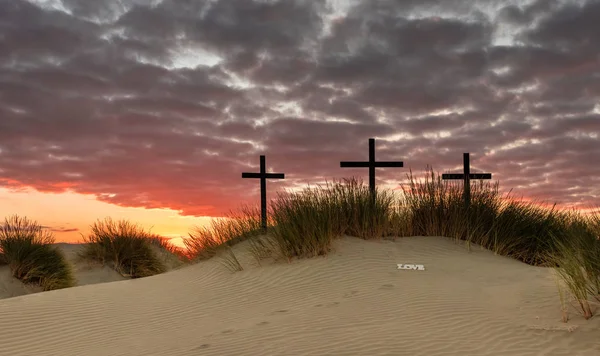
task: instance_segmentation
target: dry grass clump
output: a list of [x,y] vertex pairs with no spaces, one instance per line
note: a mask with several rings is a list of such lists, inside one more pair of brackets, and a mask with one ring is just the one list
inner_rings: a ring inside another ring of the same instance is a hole
[[0,225],[0,264],[8,264],[13,275],[24,283],[40,285],[44,291],[71,287],[76,283],[70,266],[61,252],[53,246],[54,238],[50,232],[45,230],[37,222],[15,215],[5,219],[4,224]]
[[554,236],[567,229],[571,220],[571,213],[545,208],[537,202],[528,202],[516,199],[509,193],[504,196],[499,193],[499,183],[472,182],[470,208],[465,208],[462,183],[441,180],[441,175],[435,175],[431,169],[420,183],[410,173],[408,187],[403,188],[412,226],[410,235],[423,236],[445,236],[477,244],[502,255],[508,256],[533,265],[547,265],[546,256],[557,248]]
[[180,260],[184,262],[189,262],[189,256],[187,250],[178,246],[177,246],[170,242],[170,238],[165,237],[158,235],[150,234],[147,238],[151,245],[152,245],[174,256]]
[[187,249],[189,258],[194,261],[203,260],[210,258],[218,254],[218,252],[250,238],[262,234],[260,215],[260,209],[248,206],[244,206],[237,212],[230,212],[227,217],[213,219],[209,226],[198,226],[194,228],[193,232],[188,234],[189,238],[184,239],[183,242]]
[[159,258],[166,266],[168,270],[179,268],[191,262],[189,254],[187,250],[179,246],[173,244],[169,238],[154,234],[152,234],[147,237],[151,247]]
[[251,253],[259,265],[263,259],[271,257],[289,259],[296,257],[309,257],[327,254],[334,239],[346,234],[367,239],[389,236],[399,229],[401,225],[406,219],[401,215],[392,193],[387,191],[378,191],[373,199],[368,188],[360,180],[348,179],[339,182],[329,183],[323,186],[309,187],[300,192],[290,192],[280,193],[270,204],[267,235],[261,229],[260,212],[258,208],[243,207],[239,213],[231,213],[226,217],[212,220],[210,225],[205,227],[196,227],[184,242],[193,260],[200,260],[210,258],[227,249],[227,267],[233,270],[243,269],[229,247],[240,242],[248,240]]
[[110,218],[106,218],[103,222],[99,220],[91,226],[92,231],[90,235],[84,239],[87,244],[81,254],[83,258],[109,265],[122,275],[127,277],[136,278],[149,276],[165,272],[167,268],[164,263],[153,248],[157,244],[162,247],[165,242],[157,242],[156,237],[137,225],[126,220],[114,221]]
[[[462,183],[442,180],[441,175],[436,175],[431,169],[426,172],[423,180],[417,181],[411,171],[407,176],[409,182],[403,188],[405,202],[408,207],[407,213],[411,215],[412,231],[408,231],[408,235],[417,236],[445,236],[463,240],[467,240],[481,229],[480,220],[467,215],[464,203]],[[482,209],[489,207],[493,201],[493,195],[497,188],[482,183],[471,187],[471,198],[472,202],[470,212],[472,216],[484,216]],[[489,216],[484,218],[489,221]],[[488,194],[481,194],[483,192]]]
[[549,259],[553,264],[556,272],[568,290],[578,309],[586,319],[592,318],[595,310],[594,305],[600,302],[600,217],[597,213],[588,218],[575,215],[569,228],[553,236],[557,247],[555,252],[551,254]]
[[376,190],[375,196],[372,196],[368,186],[363,183],[363,181],[353,178],[334,183],[330,188],[335,198],[334,200],[340,205],[342,214],[341,217],[344,222],[345,227],[344,234],[365,239],[375,239],[387,236],[396,228],[401,218],[401,212],[397,200],[392,191],[379,189]]
[[373,239],[385,237],[398,230],[398,224],[406,220],[402,217],[400,208],[396,203],[395,198],[391,191],[377,190],[373,196],[368,187],[362,181],[353,178],[331,183],[313,188],[308,188],[300,192],[279,194],[277,198],[272,202],[272,216],[273,220],[272,235],[280,254],[289,260],[293,257],[310,257],[327,254],[331,247],[333,241],[343,235],[348,235],[368,239]]
[[348,226],[348,222],[345,218],[340,198],[336,190],[325,187],[307,188],[300,192],[295,193],[289,192],[278,194],[277,198],[272,201],[272,213],[273,225],[271,233],[280,254],[289,260],[293,257],[311,257],[325,254],[329,252],[333,240],[341,236]]

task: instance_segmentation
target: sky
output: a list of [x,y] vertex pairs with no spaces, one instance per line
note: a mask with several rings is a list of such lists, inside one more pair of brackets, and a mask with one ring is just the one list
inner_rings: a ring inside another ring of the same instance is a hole
[[463,152],[471,152],[472,172],[491,172],[504,192],[581,208],[600,205],[600,21],[600,1],[519,0],[515,1],[477,0],[285,0],[281,1],[223,0],[0,0],[0,216],[26,215],[52,230],[59,241],[76,241],[88,232],[89,225],[101,218],[128,219],[169,237],[186,235],[188,231],[243,204],[258,202],[258,180],[241,179],[241,171],[258,171],[258,155],[265,154],[270,171],[286,173],[286,179],[268,182],[269,194],[350,176],[366,177],[366,169],[340,169],[340,160],[367,160],[367,139],[376,138],[377,160],[403,160],[404,168],[378,170],[378,184],[397,188],[409,171],[422,172],[429,166],[440,172],[461,170]]

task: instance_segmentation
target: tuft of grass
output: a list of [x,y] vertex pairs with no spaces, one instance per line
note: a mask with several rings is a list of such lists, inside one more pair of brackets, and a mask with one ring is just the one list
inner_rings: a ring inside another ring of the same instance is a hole
[[554,270],[553,276],[557,287],[560,302],[561,310],[561,316],[563,323],[567,323],[569,319],[568,310],[568,305],[567,303],[568,297],[566,288],[560,275]]
[[346,213],[341,209],[343,206],[340,200],[339,186],[328,185],[325,187],[307,188],[300,192],[292,193],[293,192],[280,193],[272,203],[272,213],[273,225],[271,234],[278,253],[289,261],[294,257],[312,257],[326,254],[330,251],[333,240],[341,236],[346,230],[349,224]]
[[397,202],[390,217],[390,226],[386,233],[384,234],[383,238],[390,238],[394,239],[397,237],[412,236],[414,229],[413,222],[412,213],[408,205],[404,199],[404,197],[400,197]]
[[274,256],[277,249],[274,243],[272,238],[268,236],[256,236],[249,239],[249,252],[254,258],[257,263],[260,267],[262,263],[261,261],[268,258],[273,257],[277,258],[277,256]]
[[71,267],[60,250],[50,244],[54,243],[53,235],[36,222],[23,217],[14,215],[5,219],[4,225],[0,225],[0,263],[9,265],[13,276],[25,283],[40,285],[44,291],[65,288],[73,286],[75,282]]
[[190,257],[187,250],[173,244],[170,238],[165,237],[154,234],[150,234],[147,239],[156,254],[162,262],[166,265],[169,270],[181,267],[182,266],[191,262]]
[[176,257],[182,261],[186,262],[190,259],[185,249],[182,248],[171,243],[169,238],[153,234],[150,234],[147,238],[151,245],[155,246],[160,249]]
[[272,235],[274,244],[278,253],[289,260],[294,257],[310,257],[324,255],[330,251],[333,241],[343,235],[348,235],[366,239],[375,239],[389,236],[393,233],[404,229],[402,223],[406,221],[405,213],[397,203],[392,191],[386,190],[377,190],[373,196],[368,187],[362,181],[355,178],[320,185],[313,188],[309,187],[299,192],[280,193],[272,203]]
[[570,213],[556,210],[554,205],[551,209],[545,208],[535,201],[528,202],[511,199],[507,196],[493,223],[488,232],[480,237],[480,243],[489,249],[494,249],[502,254],[532,265],[547,266],[546,256],[557,248],[553,236],[567,229],[571,219]]
[[230,212],[227,217],[213,219],[209,226],[198,226],[194,228],[193,232],[189,233],[189,237],[183,240],[187,250],[190,260],[195,261],[208,259],[214,256],[222,249],[262,234],[260,215],[260,209],[249,206],[244,206],[237,212]]
[[566,286],[577,303],[578,307],[584,318],[589,319],[595,314],[592,307],[593,299],[600,302],[600,241],[598,237],[598,216],[594,215],[591,219],[585,219],[579,216],[573,217],[570,227],[557,234],[553,234],[556,250],[548,256],[557,274]]
[[96,261],[104,264],[108,264],[123,276],[134,278],[140,278],[166,272],[167,268],[154,251],[152,247],[154,236],[147,232],[141,227],[126,220],[114,221],[109,217],[103,221],[99,220],[91,226],[92,233],[84,239],[87,244],[81,254],[82,258]]
[[556,249],[556,240],[552,237],[567,229],[572,219],[572,214],[555,208],[547,209],[535,201],[529,202],[515,199],[510,192],[504,196],[499,191],[499,183],[480,182],[471,182],[471,203],[467,210],[464,203],[462,182],[444,181],[438,173],[437,175],[429,168],[423,181],[417,181],[411,171],[408,175],[408,183],[403,190],[410,217],[412,229],[406,229],[404,233],[415,236],[444,236],[477,244],[498,254],[511,257],[532,265],[547,265],[546,256]]
[[226,268],[232,272],[242,271],[243,269],[242,265],[230,246],[226,246],[224,253],[221,257],[221,264],[225,266]]
[[411,170],[407,176],[408,184],[403,187],[404,198],[411,218],[412,231],[408,230],[409,235],[418,236],[443,236],[466,241],[470,243],[477,236],[484,234],[486,227],[492,223],[498,209],[498,185],[480,182],[471,184],[471,205],[467,211],[464,203],[462,183],[443,180],[440,174],[437,174],[429,167],[422,181],[417,181]]
[[392,191],[388,190],[377,189],[373,197],[368,186],[364,184],[362,180],[351,178],[333,184],[328,187],[328,193],[332,194],[334,203],[339,205],[342,213],[339,225],[346,227],[344,231],[345,234],[365,239],[375,239],[384,237],[389,235],[394,228],[395,219],[399,218],[400,211],[396,204],[394,195]]

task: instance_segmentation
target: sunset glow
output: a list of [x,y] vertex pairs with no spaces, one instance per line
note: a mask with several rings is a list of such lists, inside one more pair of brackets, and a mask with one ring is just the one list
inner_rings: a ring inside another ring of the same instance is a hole
[[599,1],[438,1],[296,0],[273,2],[242,0],[199,1],[75,0],[0,1],[0,217],[17,214],[29,217],[52,230],[59,241],[77,242],[95,220],[107,217],[129,220],[166,237],[186,236],[191,229],[246,203],[258,204],[258,183],[240,179],[242,171],[256,171],[259,155],[267,155],[268,170],[286,174],[286,180],[269,182],[269,194],[350,176],[367,177],[363,169],[339,169],[340,160],[367,160],[366,142],[369,137],[378,138],[377,159],[404,161],[404,168],[377,171],[378,185],[397,188],[410,170],[419,175],[429,165],[440,173],[460,169],[462,152],[471,152],[473,172],[491,172],[505,192],[566,207],[587,208],[600,206],[600,110],[600,43],[598,37]]

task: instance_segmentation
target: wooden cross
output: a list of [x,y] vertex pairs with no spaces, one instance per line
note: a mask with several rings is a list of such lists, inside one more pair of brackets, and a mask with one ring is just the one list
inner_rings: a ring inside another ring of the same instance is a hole
[[373,197],[376,190],[375,189],[375,167],[403,167],[403,162],[385,161],[376,162],[375,157],[375,138],[369,138],[369,161],[364,161],[360,162],[354,161],[344,161],[340,162],[340,167],[344,168],[351,167],[351,168],[362,167],[362,168],[367,167],[369,168],[369,187]]
[[442,179],[447,180],[455,180],[457,179],[464,180],[464,193],[465,207],[468,209],[470,205],[470,179],[492,179],[492,173],[470,173],[470,158],[469,153],[464,153],[463,156],[464,174],[442,174]]
[[261,154],[260,159],[260,173],[242,173],[242,178],[260,178],[261,194],[261,225],[264,232],[266,233],[267,225],[267,211],[266,188],[266,179],[284,179],[285,177],[283,173],[266,173],[265,156]]

